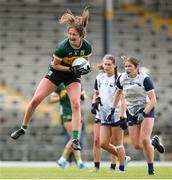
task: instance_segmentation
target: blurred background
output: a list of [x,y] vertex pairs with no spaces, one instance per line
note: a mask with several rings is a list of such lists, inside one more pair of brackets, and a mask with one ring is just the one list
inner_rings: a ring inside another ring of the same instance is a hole
[[[47,69],[52,57],[56,43],[64,38],[64,26],[58,24],[59,17],[69,8],[76,15],[80,15],[85,6],[90,6],[90,14],[87,39],[93,44],[93,54],[91,58],[92,66],[96,66],[101,60],[105,53],[112,53],[116,58],[119,71],[124,71],[122,62],[120,58],[121,55],[130,55],[135,56],[141,59],[144,70],[149,73],[155,84],[158,101],[156,108],[156,119],[153,132],[160,136],[166,148],[166,153],[160,156],[156,152],[155,159],[158,160],[168,161],[172,160],[172,101],[172,40],[172,0],[75,0],[0,0],[0,161],[56,161],[62,153],[65,142],[64,130],[60,118],[58,104],[53,105],[48,103],[48,98],[39,106],[34,115],[28,130],[27,134],[16,141],[10,139],[10,133],[20,126],[26,105],[31,98],[39,81],[45,76]],[[92,161],[93,125],[94,118],[90,112],[91,102],[93,91],[94,80],[98,72],[94,68],[91,73],[83,77],[82,83],[87,95],[87,99],[82,105],[82,118],[84,122],[84,134],[82,155],[84,161]],[[124,141],[127,153],[134,160],[143,160],[143,154],[133,149],[126,130]],[[110,160],[110,155],[103,151],[102,161]]]

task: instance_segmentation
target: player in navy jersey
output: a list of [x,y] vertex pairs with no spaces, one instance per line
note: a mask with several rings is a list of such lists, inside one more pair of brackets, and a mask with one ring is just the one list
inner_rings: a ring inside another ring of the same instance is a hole
[[[122,96],[121,99],[121,103],[118,105],[117,110],[113,116],[109,119],[106,118],[109,113],[111,110],[113,99],[116,89],[116,82],[118,75],[116,62],[115,64],[115,58],[111,55],[108,54],[103,57],[103,61],[101,65],[99,65],[99,68],[103,69],[97,76],[96,78],[94,90],[95,92],[93,97],[92,112],[92,113],[96,114],[94,134],[94,141],[93,152],[95,164],[95,169],[99,170],[100,161],[100,151],[99,146],[106,150],[113,155],[111,163],[111,169],[115,168],[117,158],[118,158],[119,163],[119,168],[120,172],[124,172],[125,170],[126,163],[125,154],[125,150],[123,144],[123,131],[120,126],[121,122],[124,119],[125,115],[125,100]],[[101,126],[99,123],[98,125],[99,121],[100,118],[100,120]],[[99,154],[96,154],[97,151]],[[116,158],[114,156],[118,157]]]
[[80,99],[81,92],[80,75],[82,75],[82,68],[76,66],[72,66],[73,61],[77,58],[82,57],[88,60],[92,52],[92,48],[89,42],[84,38],[86,34],[86,27],[88,23],[89,12],[88,8],[85,8],[81,16],[74,16],[71,11],[66,12],[68,13],[63,14],[59,21],[60,23],[67,25],[67,38],[58,43],[55,49],[53,56],[53,60],[51,64],[48,72],[44,78],[40,82],[32,99],[28,105],[26,109],[24,117],[22,122],[22,126],[16,131],[11,134],[11,138],[16,139],[25,134],[28,125],[31,120],[33,114],[38,105],[42,102],[42,100],[53,92],[58,87],[60,83],[64,83],[70,100],[72,111],[72,146],[74,150],[81,150],[78,138],[79,131],[81,122]]
[[139,60],[134,57],[123,57],[124,61],[125,72],[120,75],[117,81],[117,85],[118,89],[117,90],[114,98],[113,107],[108,117],[109,119],[116,110],[116,108],[122,93],[125,94],[127,111],[126,110],[127,118],[127,122],[129,131],[129,135],[133,144],[134,148],[139,150],[142,149],[148,166],[148,175],[155,175],[153,161],[154,163],[154,148],[158,150],[160,153],[164,153],[164,148],[160,141],[159,137],[156,134],[151,140],[151,136],[154,123],[154,115],[156,100],[156,96],[154,86],[152,81],[148,75],[143,72],[139,71]]

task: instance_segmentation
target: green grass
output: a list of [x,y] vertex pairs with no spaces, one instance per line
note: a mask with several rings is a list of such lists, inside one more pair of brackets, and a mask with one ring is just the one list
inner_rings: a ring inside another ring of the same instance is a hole
[[34,167],[30,168],[22,167],[24,168],[18,167],[19,168],[15,167],[16,168],[10,167],[2,167],[4,168],[0,168],[0,179],[172,179],[172,167],[156,167],[156,175],[150,177],[147,173],[147,168],[145,167],[129,167],[126,173],[119,173],[118,171],[112,172],[110,172],[108,168],[102,168],[100,172],[96,173],[95,172],[91,172],[91,169],[85,170],[81,170],[75,167],[71,167],[63,170],[64,169],[57,168],[51,167],[53,168],[44,168],[46,167],[40,168]]

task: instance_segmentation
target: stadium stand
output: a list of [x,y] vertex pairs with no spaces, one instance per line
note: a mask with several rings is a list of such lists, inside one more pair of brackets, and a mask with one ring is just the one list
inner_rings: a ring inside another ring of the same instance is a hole
[[[69,8],[75,13],[79,14],[86,3],[78,1],[62,0],[58,1],[54,0],[1,0],[0,5],[0,92],[0,141],[2,145],[0,148],[1,153],[0,156],[1,160],[55,160],[60,153],[61,149],[56,144],[62,145],[64,140],[60,123],[57,107],[48,104],[48,99],[45,100],[35,114],[28,135],[25,140],[28,144],[22,144],[22,141],[12,142],[9,138],[10,133],[20,122],[27,102],[31,97],[39,81],[45,74],[55,46],[57,42],[63,38],[64,32],[63,27],[59,26],[57,21],[61,14]],[[171,1],[161,0],[159,5],[145,3],[139,4],[123,4],[122,1],[118,1],[118,7],[115,11],[113,21],[112,52],[117,58],[119,70],[123,71],[122,63],[120,59],[120,55],[131,55],[139,57],[142,61],[143,66],[149,68],[152,77],[155,82],[158,97],[157,112],[157,116],[154,131],[160,133],[166,148],[166,153],[163,158],[170,161],[172,155],[171,147],[172,135],[170,131],[172,114],[171,110],[172,98],[170,95],[172,91],[172,84],[171,80],[172,70],[172,19],[171,12],[172,6]],[[91,16],[88,28],[88,39],[93,45],[92,66],[96,66],[96,64],[100,63],[103,51],[103,45],[102,4],[96,3],[95,6],[92,0],[91,9]],[[96,76],[97,72],[94,68],[91,74],[86,75],[83,79],[83,86],[87,93],[88,98],[87,102],[82,105],[84,119],[87,123],[86,128],[88,133],[84,147],[83,154],[85,159],[91,160],[92,134],[91,126],[93,118],[89,112],[89,105],[91,102],[94,77]],[[133,151],[127,139],[126,141],[127,152]],[[141,158],[140,154],[136,154],[134,159]],[[48,138],[42,133],[46,129],[46,134],[49,134]],[[15,142],[19,145],[14,147]]]

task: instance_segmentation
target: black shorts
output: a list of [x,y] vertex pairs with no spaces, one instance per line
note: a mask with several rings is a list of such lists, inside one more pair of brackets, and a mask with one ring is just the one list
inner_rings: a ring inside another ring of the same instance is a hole
[[50,80],[51,82],[57,86],[59,86],[60,83],[64,83],[65,85],[66,86],[74,82],[79,82],[80,84],[80,78],[82,77],[78,76],[78,77],[73,74],[70,72],[58,71],[54,69],[52,68],[53,67],[49,68],[48,72],[45,77],[46,78]]

